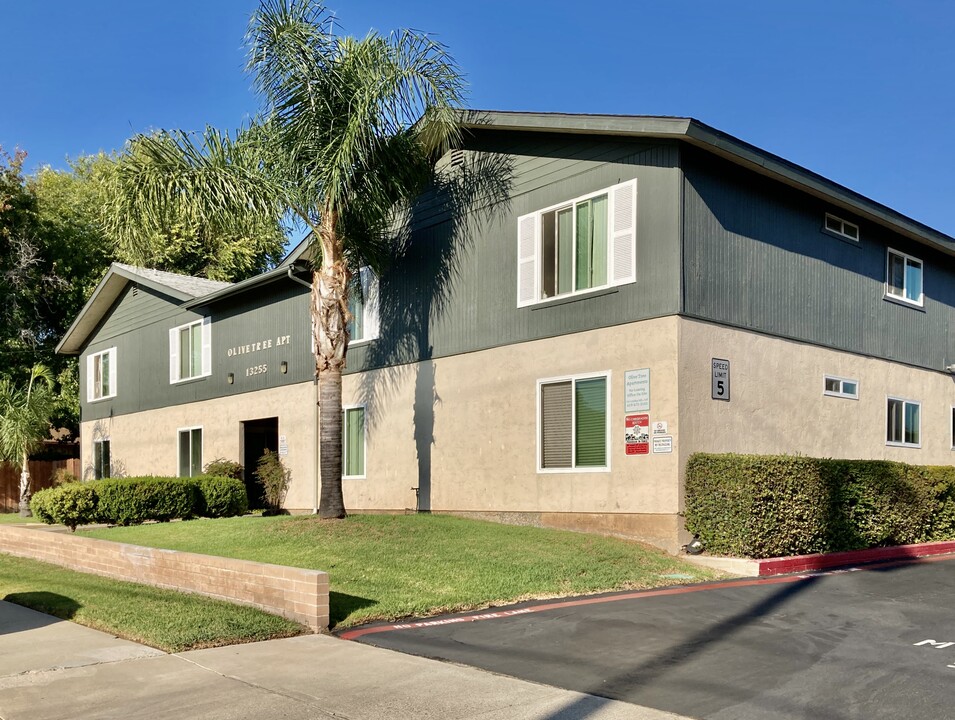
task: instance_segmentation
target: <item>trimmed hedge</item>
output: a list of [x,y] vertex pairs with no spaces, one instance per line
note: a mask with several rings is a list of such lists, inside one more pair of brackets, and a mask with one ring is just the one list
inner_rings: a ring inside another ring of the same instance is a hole
[[96,490],[85,483],[70,483],[61,486],[40,490],[31,497],[30,507],[35,517],[45,523],[66,525],[71,531],[75,531],[76,526],[90,522],[89,518],[95,517],[96,508]]
[[244,483],[225,477],[202,476],[194,478],[145,477],[127,478],[115,478],[68,484],[39,491],[32,496],[31,508],[38,519],[49,524],[64,524],[74,531],[76,526],[98,522],[120,525],[138,524],[148,520],[164,522],[173,519],[186,519],[197,516],[210,517],[223,517],[244,514],[249,506]]
[[204,476],[195,477],[200,495],[201,502],[197,510],[198,515],[211,518],[226,517],[245,514],[248,510],[248,497],[243,481],[228,477]]
[[821,459],[798,456],[776,456],[695,454],[689,458],[686,476],[686,529],[697,536],[708,552],[758,558],[839,551],[931,541],[955,538],[955,467],[914,466],[890,461]]

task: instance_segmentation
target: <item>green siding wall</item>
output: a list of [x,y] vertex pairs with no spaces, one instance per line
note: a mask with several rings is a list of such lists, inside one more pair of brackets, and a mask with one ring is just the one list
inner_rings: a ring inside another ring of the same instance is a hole
[[[825,346],[937,370],[955,361],[952,330],[955,319],[955,279],[951,258],[910,241],[816,199],[698,151],[684,152],[685,194],[685,312],[696,317]],[[924,311],[884,299],[887,245],[924,260]],[[826,211],[860,225],[860,243],[846,242],[822,230]]]

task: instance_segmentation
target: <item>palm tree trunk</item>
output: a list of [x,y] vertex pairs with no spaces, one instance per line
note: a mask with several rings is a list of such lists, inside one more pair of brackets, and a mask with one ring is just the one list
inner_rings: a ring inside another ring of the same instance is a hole
[[32,512],[29,505],[31,495],[31,479],[29,471],[29,459],[28,454],[24,453],[22,459],[20,483],[19,515],[22,517],[32,517]]
[[349,275],[337,229],[337,212],[327,209],[323,216],[319,238],[322,246],[322,265],[313,275],[311,305],[316,345],[316,369],[319,387],[319,433],[321,490],[319,508],[319,518],[342,518],[346,516],[342,487],[342,376],[348,344],[348,323],[350,319],[347,294]]

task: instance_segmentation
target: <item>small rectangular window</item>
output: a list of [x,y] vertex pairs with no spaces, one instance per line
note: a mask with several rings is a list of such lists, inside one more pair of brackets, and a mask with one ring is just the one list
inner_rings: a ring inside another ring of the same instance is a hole
[[101,479],[111,477],[110,442],[107,438],[102,440],[95,440],[93,443],[93,463],[94,479]]
[[351,478],[363,478],[365,474],[365,407],[360,406],[343,408],[343,440],[342,444],[343,476]]
[[211,375],[211,319],[207,317],[169,330],[170,370],[170,383]]
[[889,397],[887,401],[887,431],[886,440],[887,444],[912,447],[920,447],[920,403],[902,399]]
[[603,470],[609,468],[608,431],[609,384],[607,375],[564,378],[539,382],[539,470],[544,471],[575,470]]
[[851,240],[858,241],[860,236],[859,230],[859,226],[829,213],[826,213],[824,226],[826,230]]
[[358,273],[353,275],[349,287],[348,306],[352,319],[348,326],[350,343],[356,343],[368,341],[378,338],[379,282],[374,272],[368,267],[362,267]]
[[824,376],[824,394],[828,396],[858,399],[858,381],[834,376]]
[[919,306],[923,306],[923,282],[922,273],[923,265],[921,260],[889,248],[887,251],[886,296],[893,299]]
[[87,400],[91,402],[116,396],[116,347],[87,356]]
[[186,428],[178,430],[178,476],[183,477],[192,477],[202,474],[202,428]]

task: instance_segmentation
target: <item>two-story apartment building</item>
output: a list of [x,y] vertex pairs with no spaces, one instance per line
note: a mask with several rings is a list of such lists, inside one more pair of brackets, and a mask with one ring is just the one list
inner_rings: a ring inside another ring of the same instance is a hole
[[[693,451],[783,453],[950,464],[955,446],[955,335],[955,240],[787,161],[691,119],[489,112],[470,115],[465,146],[443,162],[489,164],[506,170],[507,201],[488,206],[475,201],[464,222],[455,222],[445,203],[425,198],[414,212],[411,236],[380,280],[364,271],[345,383],[344,499],[350,511],[400,511],[414,508],[629,535],[675,550],[685,540],[681,523],[683,467]],[[83,460],[89,474],[192,474],[216,456],[252,464],[265,446],[278,450],[293,473],[287,508],[308,511],[317,504],[317,419],[304,246],[273,271],[232,286],[114,264],[58,348],[80,356]]]

